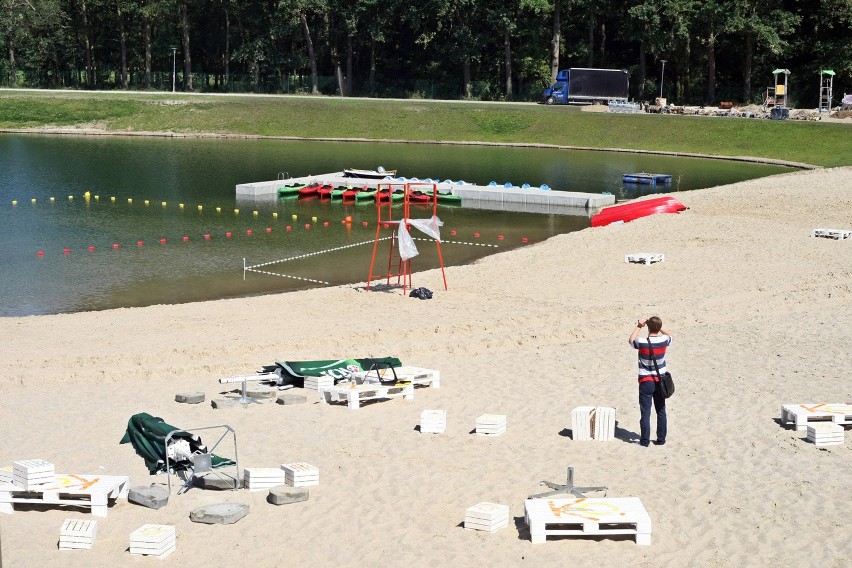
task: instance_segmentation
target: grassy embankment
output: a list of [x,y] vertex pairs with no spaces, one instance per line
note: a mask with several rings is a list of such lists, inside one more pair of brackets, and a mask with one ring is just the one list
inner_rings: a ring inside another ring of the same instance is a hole
[[655,115],[630,115],[581,112],[575,107],[420,101],[351,100],[321,97],[311,98],[234,96],[230,97],[194,96],[166,93],[130,93],[18,92],[0,90],[0,129],[89,127],[119,132],[133,131],[330,138],[383,139],[418,141],[454,141],[539,144],[697,153],[725,156],[751,156],[829,166],[852,165],[852,127],[847,124]]

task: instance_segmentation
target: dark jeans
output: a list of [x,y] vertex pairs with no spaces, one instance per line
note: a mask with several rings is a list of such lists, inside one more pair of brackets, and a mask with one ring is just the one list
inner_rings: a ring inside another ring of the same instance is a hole
[[647,447],[650,443],[650,418],[652,403],[656,410],[657,418],[656,428],[657,436],[656,442],[659,444],[665,443],[667,431],[667,422],[665,404],[665,398],[658,386],[659,383],[652,381],[647,381],[639,384],[640,424],[640,444]]

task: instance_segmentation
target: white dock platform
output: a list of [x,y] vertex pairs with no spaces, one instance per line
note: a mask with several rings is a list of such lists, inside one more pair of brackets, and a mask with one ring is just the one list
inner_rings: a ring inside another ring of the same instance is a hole
[[236,199],[259,200],[277,198],[278,189],[287,185],[300,184],[308,184],[316,182],[337,186],[344,185],[375,187],[379,183],[436,183],[439,192],[452,194],[463,198],[462,206],[483,209],[549,213],[588,216],[588,210],[595,210],[615,203],[615,196],[591,193],[569,192],[529,187],[482,186],[462,181],[420,179],[414,178],[394,178],[383,180],[364,179],[344,177],[342,172],[332,173],[292,178],[241,184],[236,186]]

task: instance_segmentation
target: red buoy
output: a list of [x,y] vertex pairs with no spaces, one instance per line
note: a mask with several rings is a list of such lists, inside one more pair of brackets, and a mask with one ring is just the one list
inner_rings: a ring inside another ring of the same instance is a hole
[[142,247],[144,244],[144,242],[140,240],[141,241],[137,241],[137,246]]
[[503,240],[504,238],[504,236],[502,235],[498,235],[498,240]]
[[95,247],[93,246],[89,246],[88,249],[89,252],[91,252],[95,251]]
[[232,234],[232,232],[228,231],[225,233],[226,237],[227,238],[231,238]]
[[114,243],[112,246],[113,249],[117,249],[119,248],[119,244],[118,243]]
[[45,255],[44,251],[37,251],[37,256],[41,257]]
[[183,236],[182,238],[183,242],[187,242],[189,241],[189,237],[187,236]]
[[480,233],[476,232],[473,234],[474,238],[478,238],[480,237]]
[[166,244],[167,240],[164,238],[162,238],[159,240],[160,244]]
[[450,232],[451,236],[456,236],[457,232],[456,230],[451,230]]
[[211,235],[209,234],[204,234],[203,236],[205,240],[209,240],[211,239]]
[[70,249],[68,248],[64,248],[63,250],[64,254],[68,255],[69,253],[70,255]]
[[521,240],[522,243],[527,243],[528,241],[527,237],[522,237]]
[[251,236],[253,233],[252,229],[247,229],[246,234],[249,236]]
[[266,233],[268,234],[272,232],[272,228],[267,227],[266,229]]

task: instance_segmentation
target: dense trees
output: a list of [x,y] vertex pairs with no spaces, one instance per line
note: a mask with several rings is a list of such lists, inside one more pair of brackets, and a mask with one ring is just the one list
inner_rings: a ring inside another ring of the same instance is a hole
[[790,68],[791,101],[798,106],[816,106],[818,97],[818,69],[835,69],[835,101],[852,86],[852,0],[527,0],[423,0],[417,3],[385,0],[0,0],[0,84],[8,87],[171,89],[173,66],[178,90],[194,91],[304,92],[343,95],[534,100],[559,68],[591,66],[629,69],[632,96],[645,100],[659,94],[662,63],[665,59],[665,96],[676,102],[717,104],[720,100],[759,101],[775,67]]

